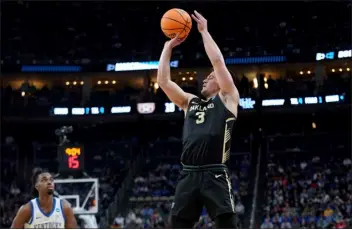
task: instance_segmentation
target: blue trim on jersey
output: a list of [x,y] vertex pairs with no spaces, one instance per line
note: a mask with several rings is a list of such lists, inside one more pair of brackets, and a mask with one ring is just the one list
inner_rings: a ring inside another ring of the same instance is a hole
[[62,215],[64,219],[65,223],[66,221],[66,217],[64,213],[63,204],[63,200],[60,200],[60,204]]
[[53,203],[52,210],[48,213],[43,213],[45,212],[41,209],[40,205],[39,200],[40,199],[36,198],[37,205],[39,209],[42,214],[48,217],[50,217],[54,211],[56,206],[56,200],[57,199],[53,198]]
[[28,202],[30,203],[31,211],[31,217],[28,223],[29,225],[32,224],[34,216],[34,209],[32,201]]

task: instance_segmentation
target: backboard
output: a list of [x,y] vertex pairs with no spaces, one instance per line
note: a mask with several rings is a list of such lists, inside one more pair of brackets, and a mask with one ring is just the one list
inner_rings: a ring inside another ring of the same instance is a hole
[[69,178],[65,179],[54,179],[55,185],[55,195],[59,197],[60,199],[64,199],[68,201],[72,206],[73,210],[75,214],[96,214],[99,209],[99,182],[97,178],[84,178],[74,179]]

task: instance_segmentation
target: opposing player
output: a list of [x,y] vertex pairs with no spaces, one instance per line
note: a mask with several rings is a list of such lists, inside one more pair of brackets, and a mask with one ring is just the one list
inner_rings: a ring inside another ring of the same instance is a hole
[[207,30],[207,20],[195,10],[192,17],[197,23],[198,29],[202,37],[205,49],[213,67],[213,71],[204,79],[201,94],[208,100],[203,100],[194,95],[185,92],[175,83],[171,80],[169,64],[173,48],[183,42],[176,37],[165,43],[160,59],[157,79],[159,85],[171,101],[184,110],[185,118],[183,133],[183,149],[181,160],[183,167],[176,189],[174,202],[171,211],[171,228],[192,228],[194,224],[199,218],[204,204],[210,216],[215,222],[217,228],[236,228],[236,219],[232,189],[226,165],[230,152],[230,143],[232,128],[236,120],[239,101],[239,94],[232,77],[225,65],[224,59],[217,45]]
[[16,216],[13,221],[11,228],[17,228],[15,229],[26,228],[63,228],[70,229],[77,228],[76,220],[74,216],[73,211],[68,202],[62,200],[53,196],[54,188],[54,181],[52,176],[50,173],[39,170],[34,173],[32,178],[33,188],[33,194],[36,198],[33,199],[19,209]]

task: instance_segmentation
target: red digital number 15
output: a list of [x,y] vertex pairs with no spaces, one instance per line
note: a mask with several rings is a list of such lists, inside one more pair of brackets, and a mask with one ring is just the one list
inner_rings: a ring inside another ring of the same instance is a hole
[[72,169],[78,169],[80,167],[80,163],[78,159],[78,156],[71,156],[69,157],[68,158],[68,167]]

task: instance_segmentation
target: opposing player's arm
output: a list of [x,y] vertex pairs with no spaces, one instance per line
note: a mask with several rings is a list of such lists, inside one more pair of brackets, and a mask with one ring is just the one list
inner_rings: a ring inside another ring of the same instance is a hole
[[32,216],[32,212],[31,207],[29,203],[25,204],[26,205],[21,206],[16,215],[12,223],[11,228],[14,229],[20,229],[24,228],[25,223],[29,222]]
[[63,210],[65,217],[65,228],[68,229],[74,229],[78,228],[77,222],[72,209],[70,204],[66,201],[63,200]]
[[159,62],[157,77],[157,82],[160,87],[171,101],[179,107],[184,110],[186,110],[189,102],[191,98],[195,97],[194,95],[184,92],[176,83],[171,80],[170,61],[173,48],[177,45],[181,43],[182,41],[177,40],[177,37],[165,43]]
[[207,20],[200,14],[196,11],[194,11],[194,15],[192,17],[197,23],[198,29],[201,34],[206,52],[208,57],[209,58],[214,69],[215,75],[219,85],[222,94],[230,96],[234,101],[237,105],[239,101],[239,94],[231,75],[226,66],[224,58],[219,48],[208,31],[207,26]]

